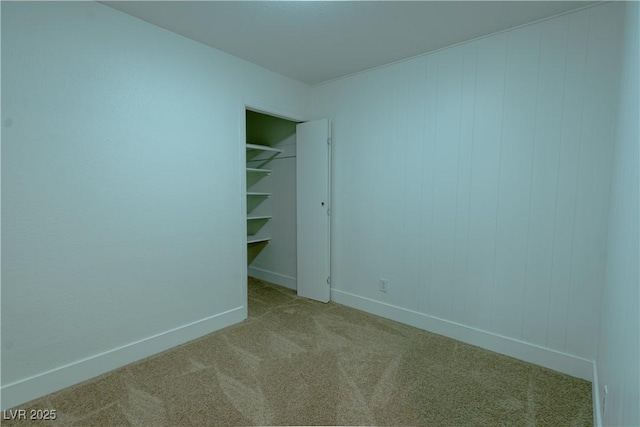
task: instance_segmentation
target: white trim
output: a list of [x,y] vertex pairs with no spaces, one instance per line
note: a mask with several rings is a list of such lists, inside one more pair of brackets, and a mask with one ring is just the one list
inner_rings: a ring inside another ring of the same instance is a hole
[[248,295],[246,278],[247,276],[247,262],[248,258],[247,239],[247,199],[246,195],[247,191],[246,170],[246,112],[247,106],[245,102],[242,102],[239,107],[239,125],[238,134],[239,142],[237,145],[239,162],[240,182],[239,194],[240,196],[240,210],[238,218],[238,223],[240,227],[239,239],[241,246],[240,261],[241,267],[239,281],[237,286],[239,286],[242,300],[247,307],[248,305]]
[[331,297],[332,301],[425,330],[492,351],[589,381],[593,381],[593,362],[589,360],[536,345],[428,315],[377,301],[332,288]]
[[593,423],[594,427],[602,427],[602,417],[600,401],[599,390],[599,383],[597,369],[597,364],[595,360],[593,362],[593,373],[592,388],[593,410]]
[[187,342],[242,321],[247,318],[247,306],[241,306],[225,312],[178,327],[107,351],[6,385],[1,387],[2,397],[1,406],[3,410],[17,406],[46,395],[105,373]]
[[248,269],[248,276],[252,277],[272,283],[294,290],[297,290],[297,282],[296,278],[284,275],[267,270],[255,267],[250,266]]

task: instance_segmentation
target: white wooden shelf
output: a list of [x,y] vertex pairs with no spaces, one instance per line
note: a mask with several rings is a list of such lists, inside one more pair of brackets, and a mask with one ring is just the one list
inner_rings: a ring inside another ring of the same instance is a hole
[[252,150],[268,152],[279,154],[280,154],[284,151],[282,150],[267,146],[247,143],[246,146],[246,150],[248,151],[252,151]]
[[260,220],[269,220],[273,217],[271,216],[256,216],[252,217],[247,217],[248,222],[249,221]]
[[268,242],[272,239],[268,237],[249,237],[247,241],[247,244],[252,244],[264,242]]
[[247,173],[258,174],[264,174],[269,175],[271,172],[271,170],[254,168],[246,168]]

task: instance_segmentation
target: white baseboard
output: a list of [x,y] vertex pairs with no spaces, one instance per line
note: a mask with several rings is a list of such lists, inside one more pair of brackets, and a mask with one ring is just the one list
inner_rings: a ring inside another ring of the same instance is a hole
[[337,303],[345,305],[386,318],[406,324],[476,346],[550,369],[593,382],[593,362],[582,358],[496,334],[399,307],[331,288],[331,300]]
[[2,386],[1,391],[1,410],[9,409],[46,395],[121,367],[226,327],[240,322],[247,318],[247,306],[242,306],[213,316],[190,323],[90,357]]
[[593,419],[594,427],[602,427],[602,417],[600,401],[599,392],[599,382],[598,378],[597,365],[596,361],[593,361],[593,373],[592,388],[593,410]]
[[297,289],[297,282],[296,278],[284,275],[263,269],[249,266],[247,270],[248,270],[248,276],[252,277],[272,283],[295,290]]

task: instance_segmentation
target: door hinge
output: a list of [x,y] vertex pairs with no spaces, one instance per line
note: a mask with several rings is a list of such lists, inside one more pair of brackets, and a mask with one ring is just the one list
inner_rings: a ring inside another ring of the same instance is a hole
[[332,138],[330,137],[328,138],[327,139],[327,144],[330,145],[331,145],[332,141]]
[[327,279],[327,284],[331,285],[329,284],[331,284],[331,279],[329,275]]
[[331,214],[331,210],[329,207],[327,210],[327,215],[330,216]]

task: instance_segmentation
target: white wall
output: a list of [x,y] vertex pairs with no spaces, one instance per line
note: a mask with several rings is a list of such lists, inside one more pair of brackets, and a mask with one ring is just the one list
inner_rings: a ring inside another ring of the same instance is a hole
[[639,46],[640,8],[638,2],[627,2],[625,6],[623,57],[613,169],[611,204],[609,219],[606,272],[602,297],[602,316],[597,357],[598,380],[601,409],[605,399],[604,390],[605,384],[610,392],[606,396],[606,409],[603,414],[603,424],[609,426],[640,426],[640,353],[640,320],[639,303],[640,299],[639,246],[639,147],[640,143],[639,130],[640,63]]
[[241,320],[246,314],[246,267],[243,261],[244,246],[242,145],[240,138],[245,102],[303,117],[309,94],[307,86],[154,26],[95,2],[2,3],[2,408],[9,407]]
[[[334,143],[332,297],[339,301],[589,379],[596,350],[604,263],[618,71],[618,42],[622,5],[605,4],[315,87],[312,93],[313,117],[331,117]],[[377,287],[379,278],[389,279],[389,292],[381,293]]]

